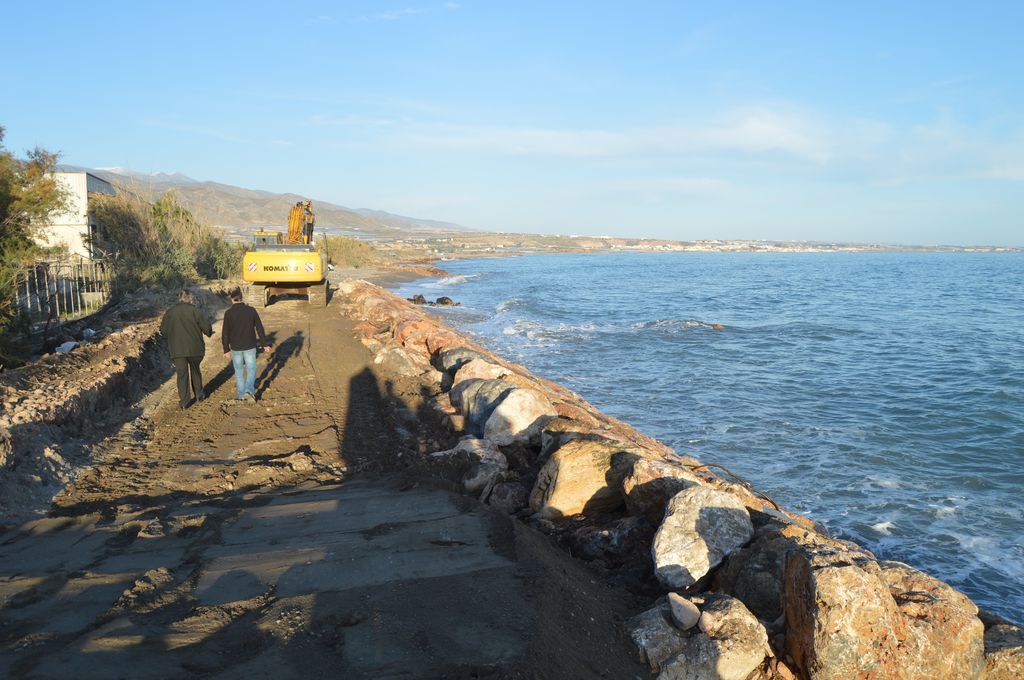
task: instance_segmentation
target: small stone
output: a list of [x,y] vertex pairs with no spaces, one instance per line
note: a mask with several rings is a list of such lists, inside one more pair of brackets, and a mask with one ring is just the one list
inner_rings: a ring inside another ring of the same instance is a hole
[[667,594],[673,620],[678,628],[682,630],[688,630],[694,627],[702,616],[698,607],[680,594],[673,592]]

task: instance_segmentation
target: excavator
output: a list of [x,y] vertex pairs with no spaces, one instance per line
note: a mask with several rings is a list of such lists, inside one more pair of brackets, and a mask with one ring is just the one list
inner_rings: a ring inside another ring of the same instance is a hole
[[247,284],[243,290],[246,303],[259,308],[265,307],[274,296],[288,294],[307,295],[310,305],[316,307],[325,307],[327,303],[328,284],[327,279],[328,261],[325,253],[317,250],[313,242],[315,218],[311,201],[299,201],[290,209],[287,232],[283,237],[280,231],[260,230],[254,233],[252,247],[244,254],[242,277]]

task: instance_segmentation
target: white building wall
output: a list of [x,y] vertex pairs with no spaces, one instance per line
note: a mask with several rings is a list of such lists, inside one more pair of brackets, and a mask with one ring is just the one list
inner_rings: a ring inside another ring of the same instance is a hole
[[94,225],[90,225],[88,211],[90,194],[100,193],[114,195],[114,190],[111,184],[100,178],[84,172],[59,172],[53,174],[55,180],[69,192],[67,210],[53,216],[49,225],[43,228],[40,237],[41,244],[48,246],[65,245],[70,253],[87,259],[93,256],[90,247],[90,234],[94,232]]

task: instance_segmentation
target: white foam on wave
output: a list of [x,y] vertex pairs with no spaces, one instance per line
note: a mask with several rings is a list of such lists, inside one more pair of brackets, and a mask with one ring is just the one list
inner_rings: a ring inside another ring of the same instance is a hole
[[890,521],[883,521],[869,526],[872,529],[882,535],[888,536],[891,535],[892,531],[895,527],[894,523]]
[[887,477],[873,476],[868,478],[871,484],[878,488],[887,489],[898,489],[905,488],[906,485],[900,480],[892,477]]
[[709,329],[714,328],[712,324],[697,320],[687,319],[659,319],[659,320],[640,322],[631,324],[631,328],[638,330],[655,330],[672,333],[701,329]]
[[504,312],[513,309],[524,307],[527,303],[527,299],[516,297],[514,297],[503,301],[498,304],[495,309],[497,313]]
[[478,277],[481,274],[475,273],[460,273],[439,280],[433,285],[438,286],[458,286]]

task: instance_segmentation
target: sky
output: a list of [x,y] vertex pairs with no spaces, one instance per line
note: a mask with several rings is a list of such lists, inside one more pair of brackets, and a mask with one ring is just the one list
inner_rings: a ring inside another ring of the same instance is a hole
[[19,154],[37,145],[59,153],[66,164],[183,173],[191,177],[498,231],[628,236],[675,239],[749,239],[1024,246],[1024,2],[635,2],[498,0],[297,2],[5,2],[0,21],[6,66],[0,92],[0,126],[6,127],[5,147]]

